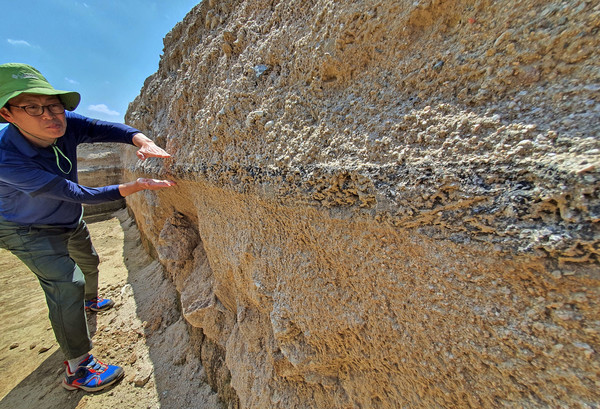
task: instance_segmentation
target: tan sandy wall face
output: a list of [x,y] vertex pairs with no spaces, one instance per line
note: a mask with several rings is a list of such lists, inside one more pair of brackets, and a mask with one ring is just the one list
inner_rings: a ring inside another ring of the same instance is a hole
[[[589,2],[507,1],[281,2],[249,1],[203,1],[165,38],[165,53],[157,73],[150,77],[128,113],[128,122],[148,133],[174,155],[170,161],[149,160],[126,170],[132,175],[158,175],[178,180],[177,190],[141,193],[127,198],[149,247],[165,267],[180,293],[182,312],[188,323],[203,334],[202,359],[212,372],[208,378],[224,399],[242,408],[445,407],[592,407],[598,401],[600,330],[598,245],[600,144],[598,140],[600,74],[592,50],[599,45],[600,7]],[[135,163],[132,152],[124,163]]]
[[485,243],[465,245],[429,237],[418,229],[400,229],[362,217],[347,217],[324,210],[286,206],[260,198],[215,188],[205,183],[181,181],[177,195],[153,200],[152,206],[141,200],[130,201],[143,231],[151,230],[156,252],[180,292],[183,315],[190,324],[197,327],[225,353],[225,364],[242,407],[387,407],[403,404],[419,407],[493,407],[518,404],[534,406],[552,402],[582,402],[595,400],[596,358],[597,277],[582,273],[564,276],[547,270],[542,259],[510,256]]

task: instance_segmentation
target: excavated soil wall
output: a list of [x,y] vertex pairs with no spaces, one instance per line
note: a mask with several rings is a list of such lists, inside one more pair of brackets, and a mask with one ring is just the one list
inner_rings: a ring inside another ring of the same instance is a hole
[[[104,186],[122,183],[123,169],[120,156],[122,149],[117,143],[93,144],[86,144],[78,145],[78,156],[77,160],[78,172],[78,182],[85,186]],[[126,207],[126,201],[123,199],[116,201],[108,202],[97,204],[84,204],[84,214],[88,216],[111,212]]]
[[[127,197],[148,247],[160,261],[179,292],[181,308],[212,385],[232,408],[398,408],[597,407],[600,401],[599,172],[600,6],[594,1],[523,0],[335,1],[203,0],[167,36],[158,72],[147,79],[139,97],[130,105],[126,119],[172,153],[172,159],[137,162],[127,173],[173,178],[179,187]],[[136,162],[131,149],[125,163]]]

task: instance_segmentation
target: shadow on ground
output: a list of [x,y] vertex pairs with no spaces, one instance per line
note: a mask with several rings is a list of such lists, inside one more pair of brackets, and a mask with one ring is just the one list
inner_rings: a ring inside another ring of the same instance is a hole
[[[33,372],[23,380],[4,397],[0,402],[0,408],[5,409],[12,409],[20,407],[26,402],[26,406],[32,408],[55,409],[73,409],[77,408],[81,399],[87,394],[82,391],[68,391],[61,387],[60,385],[64,376],[63,355],[61,351],[55,351]],[[110,393],[118,384],[97,393],[97,395]],[[49,402],[52,402],[49,407]]]

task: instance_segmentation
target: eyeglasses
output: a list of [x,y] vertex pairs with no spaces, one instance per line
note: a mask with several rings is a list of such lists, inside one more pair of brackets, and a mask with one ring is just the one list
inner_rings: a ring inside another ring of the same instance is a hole
[[47,105],[30,105],[20,106],[7,104],[7,105],[18,108],[23,109],[28,115],[33,116],[41,116],[47,108],[49,112],[53,114],[61,114],[65,112],[65,106],[61,103],[55,103]]

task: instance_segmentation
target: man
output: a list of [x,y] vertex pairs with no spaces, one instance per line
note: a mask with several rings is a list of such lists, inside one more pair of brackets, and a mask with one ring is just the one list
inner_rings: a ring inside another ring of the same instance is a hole
[[0,65],[0,122],[9,122],[9,126],[0,131],[0,247],[7,249],[23,261],[37,277],[45,293],[51,323],[58,343],[66,358],[66,373],[63,385],[66,389],[101,390],[122,378],[124,374],[122,367],[100,363],[89,352],[92,347],[86,320],[86,311],[102,311],[112,307],[114,301],[98,297],[98,257],[89,237],[89,232],[83,219],[82,203],[97,203],[119,199],[142,190],[156,190],[173,186],[173,181],[140,178],[133,182],[94,188],[77,184],[76,145],[86,142],[119,142],[132,144],[138,147],[137,156],[143,160],[149,157],[165,158],[171,156],[139,131],[126,125],[95,120],[70,112],[79,105],[80,95],[76,92],[55,90],[36,68],[23,64],[10,63]]

